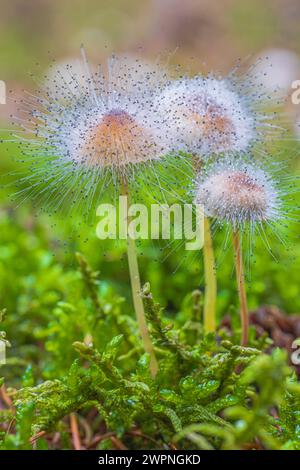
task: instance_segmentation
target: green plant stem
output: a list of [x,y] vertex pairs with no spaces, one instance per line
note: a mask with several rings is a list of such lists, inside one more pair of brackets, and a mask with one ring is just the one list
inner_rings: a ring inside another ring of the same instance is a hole
[[247,346],[248,342],[249,330],[249,320],[247,304],[247,298],[246,293],[244,272],[242,255],[239,231],[233,231],[233,244],[235,255],[235,259],[236,273],[238,289],[240,304],[240,311],[242,331],[241,344],[243,346]]
[[204,218],[204,244],[203,248],[204,258],[205,284],[204,312],[204,330],[206,334],[211,332],[215,332],[216,328],[216,307],[217,285],[216,275],[215,268],[215,262],[214,253],[209,221],[207,218]]
[[[158,365],[155,354],[153,345],[149,333],[146,320],[143,302],[141,295],[141,286],[136,246],[135,240],[131,238],[127,229],[127,253],[129,270],[132,293],[134,307],[135,311],[140,334],[142,339],[144,348],[150,357],[150,371],[153,378],[156,376],[158,369]],[[128,196],[127,185],[123,183],[123,195]],[[128,227],[128,217],[126,220]]]

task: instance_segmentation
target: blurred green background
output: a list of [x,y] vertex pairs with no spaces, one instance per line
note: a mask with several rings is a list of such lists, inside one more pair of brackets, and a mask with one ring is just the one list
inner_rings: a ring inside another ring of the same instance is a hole
[[32,72],[34,66],[38,61],[45,70],[49,64],[48,51],[55,59],[78,56],[79,45],[83,42],[92,59],[99,61],[111,51],[137,51],[142,48],[144,54],[150,57],[156,57],[168,51],[175,62],[186,63],[194,56],[197,60],[200,66],[206,64],[208,68],[229,70],[239,57],[253,56],[269,48],[285,48],[294,52],[299,52],[300,28],[299,29],[300,8],[298,0],[226,0],[213,1],[207,0],[187,0],[183,2],[179,0],[113,0],[109,2],[102,0],[88,0],[84,2],[77,0],[26,0],[2,0],[0,21],[1,55],[1,78],[11,83],[32,85],[27,73]]
[[[273,63],[272,73],[263,77],[267,91],[277,85],[282,86],[287,99],[283,110],[289,123],[289,137],[271,150],[287,161],[288,171],[296,176],[299,170],[297,125],[300,109],[290,104],[289,96],[291,80],[300,79],[300,4],[298,0],[197,0],[88,0],[84,1],[74,0],[1,0],[0,31],[1,54],[0,67],[0,79],[6,81],[7,87],[21,96],[23,88],[34,91],[38,86],[31,73],[39,80],[46,73],[52,58],[59,62],[67,62],[79,57],[80,44],[84,44],[91,61],[100,62],[112,52],[124,52],[155,59],[160,55],[173,64],[180,64],[192,72],[206,72],[211,69],[228,73],[239,58],[254,62],[256,57],[268,55]],[[97,240],[94,231],[82,228],[58,217],[49,219],[47,215],[39,216],[29,200],[18,208],[10,201],[14,188],[3,187],[10,178],[9,174],[19,168],[15,160],[17,151],[15,144],[3,143],[0,149],[1,194],[0,207],[0,308],[7,308],[8,314],[4,326],[11,341],[25,362],[30,355],[32,341],[38,337],[40,326],[50,321],[52,312],[58,301],[77,295],[75,251],[83,252],[93,267],[100,272],[102,295],[108,295],[111,290],[125,296],[127,309],[132,309],[131,305],[127,266],[122,245]],[[299,257],[300,253],[297,223],[291,223],[289,230],[290,247],[286,248],[275,241],[276,262],[267,252],[262,242],[258,239],[255,261],[252,266],[249,290],[250,308],[265,304],[274,304],[288,313],[297,313],[300,309],[299,282]],[[186,260],[183,248],[176,250],[165,259],[165,252],[150,243],[142,242],[140,263],[143,281],[149,280],[155,295],[170,316],[179,310],[190,292],[197,287],[203,288],[203,274],[201,254],[196,254]],[[219,287],[218,314],[221,319],[231,305],[237,306],[232,255],[228,252],[222,255],[218,275]],[[10,128],[10,115],[16,115],[18,106],[12,99],[0,107],[1,128]],[[215,244],[221,246],[222,238],[221,234]],[[299,201],[297,196],[294,203],[295,209]],[[79,341],[83,333],[78,331]]]

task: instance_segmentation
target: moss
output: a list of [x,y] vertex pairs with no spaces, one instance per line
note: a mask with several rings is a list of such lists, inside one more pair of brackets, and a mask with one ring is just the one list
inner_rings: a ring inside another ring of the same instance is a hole
[[[159,363],[159,371],[155,381],[150,376],[148,355],[142,353],[136,323],[122,310],[125,306],[114,293],[108,304],[99,294],[100,283],[84,258],[78,255],[80,275],[78,281],[88,306],[84,309],[71,302],[57,303],[51,324],[39,329],[37,335],[44,338],[48,354],[54,363],[49,375],[49,359],[44,361],[41,372],[35,366],[25,369],[19,390],[7,390],[13,400],[16,424],[2,439],[2,449],[30,448],[29,437],[42,436],[37,441],[42,448],[51,445],[51,439],[42,438],[44,433],[51,437],[56,430],[62,435],[71,412],[87,418],[92,410],[97,410],[94,419],[89,421],[91,432],[96,434],[99,428],[126,443],[127,448],[182,448],[239,449],[258,445],[270,449],[298,449],[300,389],[287,361],[285,352],[276,348],[270,356],[256,348],[256,343],[246,348],[233,343],[227,339],[216,339],[212,334],[205,336],[200,330],[192,342],[189,328],[181,328],[182,321],[186,324],[195,314],[195,293],[180,314],[181,322],[174,320],[172,324],[166,319],[162,308],[153,298],[149,284],[145,285],[142,292],[147,316]],[[101,448],[113,445],[109,438],[99,442]],[[12,418],[12,409],[3,413],[3,421]],[[79,325],[90,325],[90,329],[80,330]],[[97,319],[96,326],[89,318]],[[66,442],[67,448],[72,446],[72,442]],[[66,364],[72,358],[72,366]],[[52,380],[43,380],[50,375]],[[88,342],[85,336],[89,330]],[[61,360],[61,355],[69,360]],[[103,340],[103,331],[107,340]]]

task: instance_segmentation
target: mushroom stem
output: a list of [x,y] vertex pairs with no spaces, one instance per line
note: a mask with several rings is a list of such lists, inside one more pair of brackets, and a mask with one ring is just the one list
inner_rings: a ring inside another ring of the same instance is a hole
[[247,300],[245,282],[242,253],[241,248],[240,236],[238,231],[233,231],[233,244],[235,256],[235,260],[236,274],[238,290],[240,305],[240,311],[242,331],[241,342],[241,346],[247,346],[248,342],[249,332],[249,320],[247,304]]
[[204,220],[204,243],[203,247],[204,257],[205,285],[204,312],[204,330],[206,334],[211,332],[215,332],[216,328],[216,306],[217,286],[215,266],[215,262],[213,246],[209,221],[206,217]]
[[[145,351],[150,355],[150,371],[153,378],[155,378],[158,370],[158,365],[155,354],[153,344],[152,344],[147,325],[146,320],[143,302],[141,296],[141,286],[136,246],[135,241],[128,232],[128,213],[126,217],[127,233],[127,252],[129,271],[131,286],[133,302],[137,321],[139,330]],[[123,183],[123,195],[127,196],[129,201],[127,185]]]

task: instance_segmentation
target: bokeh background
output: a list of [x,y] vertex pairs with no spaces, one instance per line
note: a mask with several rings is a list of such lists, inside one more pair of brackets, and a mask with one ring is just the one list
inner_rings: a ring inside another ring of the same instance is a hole
[[[79,57],[80,44],[84,44],[91,61],[100,63],[112,52],[123,52],[154,59],[161,57],[171,64],[180,64],[192,73],[205,73],[212,69],[224,73],[229,72],[240,58],[252,64],[258,57],[268,56],[272,67],[262,71],[261,77],[268,93],[277,86],[281,87],[286,100],[282,110],[288,123],[288,136],[272,150],[286,161],[287,171],[294,175],[299,174],[298,122],[300,109],[290,103],[291,82],[300,78],[300,4],[298,0],[158,0],[26,0],[1,0],[0,29],[0,79],[5,81],[8,87],[21,97],[23,88],[33,92],[48,69],[53,58],[59,63],[69,62]],[[59,301],[78,296],[75,250],[83,252],[94,268],[101,272],[100,294],[108,297],[113,290],[124,296],[129,310],[131,306],[127,269],[122,247],[99,243],[94,234],[79,230],[70,223],[38,214],[29,200],[18,208],[11,202],[12,186],[5,186],[12,173],[19,168],[16,161],[17,147],[12,143],[4,142],[0,148],[1,195],[0,206],[0,308],[7,308],[8,313],[4,326],[16,352],[15,372],[30,359],[34,362],[38,356],[33,344],[49,335],[55,335],[57,331],[51,329],[51,315]],[[300,312],[299,281],[299,249],[297,224],[292,223],[289,229],[290,244],[288,249],[278,243],[275,247],[277,260],[273,259],[259,240],[255,260],[251,269],[251,281],[249,291],[250,306],[254,309],[263,304],[273,304],[288,314]],[[181,308],[191,291],[197,287],[203,288],[201,255],[185,262],[183,250],[177,250],[165,259],[159,248],[146,244],[142,248],[141,267],[143,280],[149,280],[155,295],[166,308],[166,314],[171,316]],[[224,254],[218,271],[219,285],[218,314],[220,319],[232,305],[237,307],[236,289],[233,279],[233,261],[230,254]],[[0,105],[1,128],[10,128],[10,116],[17,114],[18,104],[8,98],[7,105]],[[83,325],[75,325],[78,336]],[[2,130],[3,140],[9,135]],[[70,341],[78,338],[70,333]]]
[[4,79],[17,85],[32,84],[28,75],[37,61],[45,70],[49,63],[48,50],[56,59],[77,56],[79,45],[83,42],[91,57],[99,61],[110,51],[136,51],[143,49],[144,54],[154,57],[168,51],[176,62],[187,63],[191,57],[196,57],[199,64],[206,64],[208,68],[229,70],[239,57],[255,56],[270,48],[285,48],[291,53],[299,52],[300,30],[299,26],[300,8],[298,0],[222,0],[218,1],[200,0],[187,0],[183,2],[179,0],[113,0],[109,2],[102,0],[88,0],[84,2],[77,0],[29,0],[25,2],[21,0],[1,0],[1,71]]

